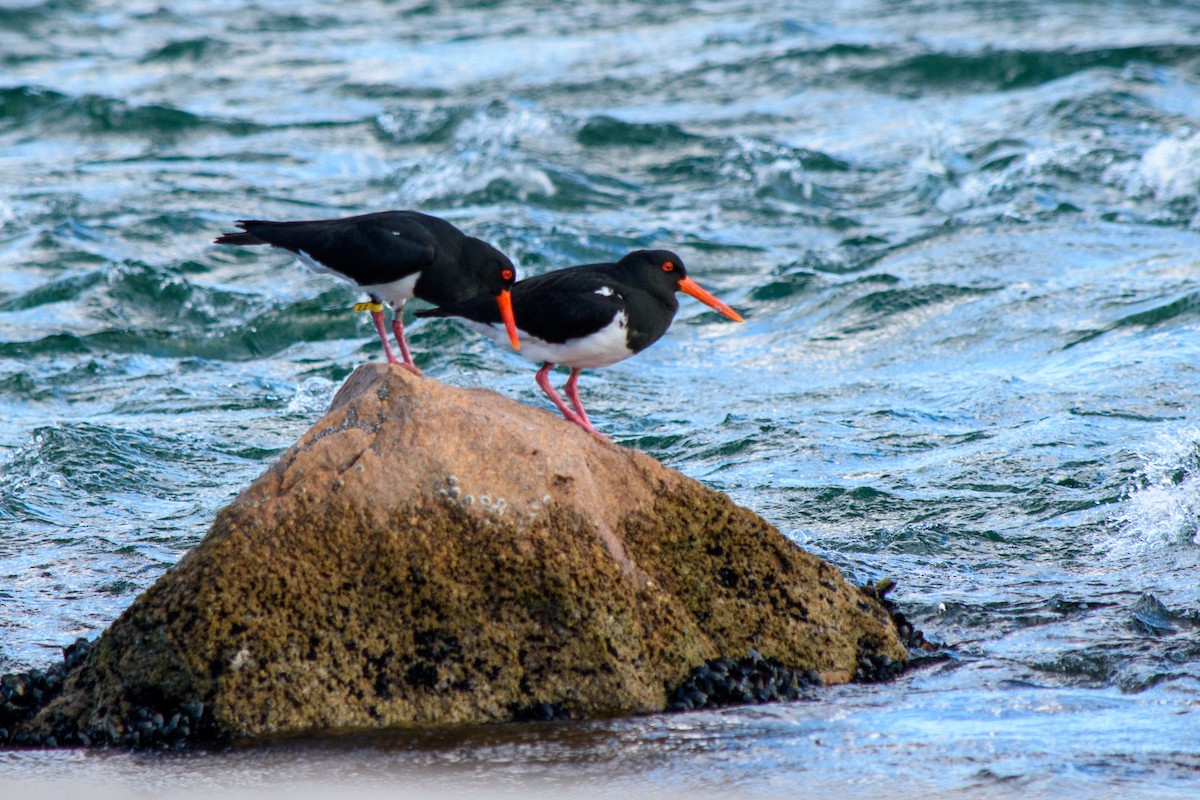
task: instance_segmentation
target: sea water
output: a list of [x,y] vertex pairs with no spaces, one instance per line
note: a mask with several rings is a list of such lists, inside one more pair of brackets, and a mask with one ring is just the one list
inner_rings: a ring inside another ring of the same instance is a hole
[[[732,496],[859,582],[893,577],[901,609],[949,655],[887,684],[825,689],[811,702],[638,718],[328,739],[179,757],[76,751],[0,753],[0,785],[36,779],[96,793],[357,791],[371,793],[556,791],[767,796],[1193,796],[1200,792],[1200,200],[1200,7],[1188,2],[737,2],[367,2],[15,0],[0,11],[0,672],[45,665],[77,636],[93,637],[201,537],[216,512],[320,416],[343,378],[382,353],[353,288],[306,270],[282,252],[212,247],[210,240],[240,218],[314,219],[406,207],[437,214],[502,248],[526,276],[652,246],[678,251],[694,278],[747,317],[737,326],[686,297],[668,336],[633,360],[584,374],[580,390],[599,429]],[[533,382],[534,367],[447,320],[409,321],[416,361],[430,376],[458,386],[485,386],[553,412]]]

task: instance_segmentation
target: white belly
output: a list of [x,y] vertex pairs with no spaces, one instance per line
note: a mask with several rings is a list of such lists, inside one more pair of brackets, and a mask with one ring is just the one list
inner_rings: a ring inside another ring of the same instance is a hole
[[400,309],[407,300],[414,297],[414,288],[420,277],[420,271],[393,282],[370,285],[359,285],[343,274],[326,266],[313,258],[306,252],[301,250],[296,253],[299,260],[308,267],[317,272],[333,275],[366,291],[379,297],[385,302]]
[[420,277],[420,272],[389,283],[362,286],[362,288],[378,296],[385,302],[397,308],[402,308],[406,301],[414,297],[414,288]]
[[[596,368],[611,365],[633,355],[627,344],[627,322],[625,314],[621,313],[608,326],[589,336],[560,343],[550,343],[521,331],[519,355],[536,363],[547,362],[581,368]],[[460,319],[464,324],[501,345],[509,345],[508,333],[502,323],[491,325]]]

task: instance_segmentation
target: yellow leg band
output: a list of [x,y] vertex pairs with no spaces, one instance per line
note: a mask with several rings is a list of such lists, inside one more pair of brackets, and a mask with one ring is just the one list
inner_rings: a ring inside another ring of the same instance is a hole
[[383,306],[381,303],[373,302],[361,302],[355,304],[352,309],[356,312],[383,312]]

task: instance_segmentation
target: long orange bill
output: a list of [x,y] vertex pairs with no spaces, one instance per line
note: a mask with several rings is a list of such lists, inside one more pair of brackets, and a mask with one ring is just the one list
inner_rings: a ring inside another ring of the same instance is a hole
[[497,296],[497,301],[502,319],[507,330],[512,345],[514,349],[519,350],[520,346],[517,329],[513,313],[510,290],[504,289]]
[[744,321],[740,314],[719,300],[688,277],[684,277],[679,283],[679,289],[689,295],[699,300],[725,316],[739,323]]

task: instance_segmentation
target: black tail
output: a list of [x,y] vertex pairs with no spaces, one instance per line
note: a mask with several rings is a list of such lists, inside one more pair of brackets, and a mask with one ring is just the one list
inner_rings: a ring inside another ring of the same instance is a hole
[[224,233],[214,240],[213,244],[232,245],[266,245],[272,243],[244,230],[249,226],[264,223],[260,220],[237,220],[235,224],[244,231]]
[[244,232],[238,232],[234,233],[224,233],[213,241],[214,244],[229,245],[264,245],[269,243],[262,239],[252,234]]

